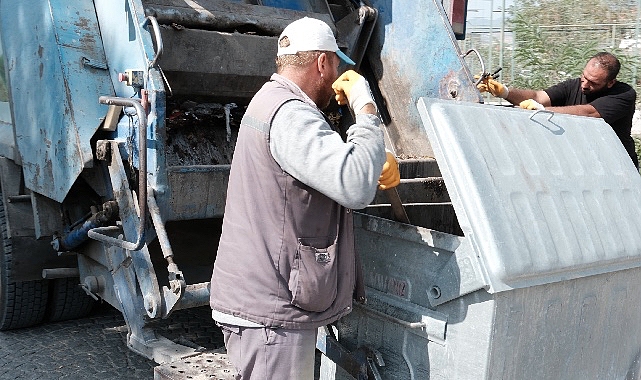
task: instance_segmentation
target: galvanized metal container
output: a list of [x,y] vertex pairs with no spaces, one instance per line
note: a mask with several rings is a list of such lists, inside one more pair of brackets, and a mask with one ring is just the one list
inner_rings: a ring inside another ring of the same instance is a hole
[[[416,226],[406,225],[368,215],[357,216],[357,247],[362,257],[368,293],[368,305],[360,306],[337,324],[338,341],[348,348],[366,347],[385,361],[377,369],[383,379],[637,379],[641,374],[639,357],[641,350],[641,292],[637,291],[641,280],[641,178],[612,129],[602,119],[571,116],[484,105],[421,98],[417,104],[464,236],[460,237]],[[343,378],[346,373],[324,361],[320,378]]]

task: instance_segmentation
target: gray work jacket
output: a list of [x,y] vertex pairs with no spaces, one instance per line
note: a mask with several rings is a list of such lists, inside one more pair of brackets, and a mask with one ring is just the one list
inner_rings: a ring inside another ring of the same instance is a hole
[[[271,81],[265,84],[252,100],[242,120],[231,168],[222,232],[211,282],[210,306],[214,310],[266,326],[292,329],[315,328],[332,322],[351,311],[357,273],[354,245],[352,212],[325,195],[297,180],[282,169],[274,159],[270,151],[269,139],[271,122],[279,108],[288,101],[310,102],[297,87],[274,76]],[[321,112],[310,104],[309,112]]]

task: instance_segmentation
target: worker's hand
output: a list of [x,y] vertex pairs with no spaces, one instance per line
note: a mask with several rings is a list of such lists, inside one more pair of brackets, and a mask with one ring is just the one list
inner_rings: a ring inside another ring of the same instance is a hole
[[375,104],[368,83],[364,77],[352,70],[348,70],[339,77],[332,85],[338,105],[344,105],[349,103],[350,108],[356,113],[359,113],[364,106],[371,103],[375,108]]
[[[494,96],[506,99],[509,93],[509,90],[507,86],[495,80],[490,76],[488,76],[479,83],[477,87],[481,93],[486,92],[490,92]],[[477,75],[475,77],[477,80],[481,77]]]
[[545,108],[543,105],[532,99],[528,99],[519,103],[519,107],[524,109],[531,110],[544,110]]
[[386,162],[384,163],[382,171],[378,181],[379,189],[384,190],[390,189],[399,185],[400,181],[400,174],[397,161],[394,155],[390,152],[386,150]]

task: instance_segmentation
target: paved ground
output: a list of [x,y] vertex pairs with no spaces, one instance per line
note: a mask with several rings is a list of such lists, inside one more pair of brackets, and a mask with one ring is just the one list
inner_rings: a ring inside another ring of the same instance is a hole
[[[153,367],[157,364],[134,353],[127,348],[125,343],[127,331],[122,315],[110,306],[106,304],[100,306],[88,317],[78,320],[47,324],[29,328],[5,332],[0,332],[0,379],[148,379],[153,379]],[[189,310],[178,311],[167,320],[158,322],[158,329],[165,336],[175,341],[185,339],[208,349],[218,348],[222,346],[222,336],[219,329],[213,324],[208,306]]]

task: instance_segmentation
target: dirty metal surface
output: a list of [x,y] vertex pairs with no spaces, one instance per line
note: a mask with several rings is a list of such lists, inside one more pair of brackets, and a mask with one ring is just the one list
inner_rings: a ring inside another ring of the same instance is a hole
[[[102,380],[143,379],[153,379],[156,363],[141,356],[128,349],[126,345],[127,329],[122,315],[108,304],[98,306],[90,316],[81,319],[40,325],[30,328],[0,332],[0,380],[27,379],[98,379]],[[203,348],[207,350],[216,350],[224,346],[222,334],[213,321],[208,306],[174,312],[167,320],[154,321],[154,326],[160,334],[176,342]]]
[[320,19],[333,27],[333,21],[328,11],[326,2],[317,0],[308,2],[294,1],[262,2],[264,6],[258,6],[249,1],[243,2],[223,1],[200,1],[194,6],[185,1],[169,0],[142,0],[146,14],[154,15],[160,24],[178,24],[186,27],[208,29],[222,30],[230,32],[237,31],[250,31],[275,36],[279,35],[289,23],[304,16]]
[[433,157],[433,152],[428,138],[421,127],[421,119],[415,104],[421,96],[445,99],[454,99],[472,102],[480,101],[480,96],[472,81],[467,68],[461,57],[451,29],[443,26],[449,23],[440,0],[400,1],[374,0],[369,3],[379,12],[378,19],[368,46],[367,55],[383,101],[378,104],[385,104],[387,109],[381,111],[396,154],[405,158]]
[[245,108],[234,104],[202,103],[187,100],[168,102],[168,116],[166,122],[167,131],[166,136],[167,151],[166,156],[168,166],[210,165],[223,165],[231,163],[240,124]]
[[[205,103],[187,99],[178,98],[167,100],[166,137],[166,152],[167,166],[214,165],[227,165],[231,163],[241,121],[246,110],[246,106],[234,103]],[[333,108],[326,111],[326,115],[334,128],[342,129],[341,123],[349,123],[349,121],[343,122],[340,112]]]
[[234,373],[230,369],[232,365],[225,354],[213,352],[207,352],[182,361],[178,363],[171,363],[158,366],[154,368],[154,380],[175,380],[186,379],[203,380],[207,379],[214,380],[231,380],[235,379]]
[[3,34],[3,51],[9,62],[8,75],[13,106],[16,111],[14,117],[17,144],[22,162],[26,187],[61,203],[84,167],[92,162],[90,139],[108,108],[97,103],[98,96],[113,94],[95,11],[91,2],[75,0],[65,1],[56,0],[44,1],[30,1],[2,2],[0,16],[4,29],[15,32]]

